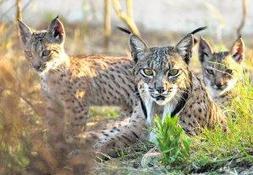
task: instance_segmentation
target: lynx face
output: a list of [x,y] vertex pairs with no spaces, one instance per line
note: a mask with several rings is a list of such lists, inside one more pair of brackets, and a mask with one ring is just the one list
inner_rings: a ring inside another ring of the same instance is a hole
[[241,63],[243,59],[244,55],[244,44],[242,39],[240,38],[235,42],[231,50],[232,51],[218,52],[213,52],[211,47],[205,40],[201,38],[199,48],[199,58],[202,66],[202,70],[204,81],[206,85],[212,96],[216,97],[224,94],[232,89],[240,78],[243,73],[243,69]]
[[27,25],[20,21],[19,22],[20,35],[24,46],[24,50],[26,59],[27,59],[34,69],[40,73],[48,69],[58,62],[60,60],[54,60],[60,58],[64,55],[64,45],[63,47],[65,36],[64,28],[57,16],[51,23],[46,31],[32,31]]
[[192,35],[189,34],[178,43],[176,47],[155,47],[149,48],[141,39],[136,36],[132,35],[130,38],[130,48],[134,59],[136,63],[134,70],[135,76],[138,84],[142,84],[145,90],[149,95],[151,99],[159,105],[164,105],[174,100],[178,101],[190,85],[189,81],[191,78],[190,73],[188,69],[188,64],[191,53],[191,48],[193,44],[193,40]]

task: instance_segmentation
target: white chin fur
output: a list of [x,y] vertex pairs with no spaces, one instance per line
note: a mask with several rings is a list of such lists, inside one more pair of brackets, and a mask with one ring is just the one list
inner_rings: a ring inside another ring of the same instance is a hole
[[232,80],[228,81],[227,86],[226,88],[222,90],[218,90],[214,88],[211,86],[211,82],[207,79],[203,80],[205,81],[206,87],[208,91],[212,97],[218,97],[224,94],[232,89],[235,85],[237,81],[236,79],[230,79]]
[[236,85],[237,81],[236,79],[232,79],[228,81],[227,86],[226,88],[219,93],[219,97],[220,96],[224,94],[229,91]]

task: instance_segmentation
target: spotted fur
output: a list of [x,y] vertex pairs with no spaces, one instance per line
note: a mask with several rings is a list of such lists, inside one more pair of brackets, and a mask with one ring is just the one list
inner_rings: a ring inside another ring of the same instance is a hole
[[153,139],[154,134],[150,133],[147,127],[152,126],[153,118],[156,114],[164,118],[167,115],[171,115],[171,117],[178,115],[180,118],[180,123],[186,132],[191,135],[197,134],[204,128],[212,128],[216,125],[221,125],[225,131],[226,129],[226,120],[223,114],[217,105],[212,101],[200,79],[195,76],[189,69],[188,64],[191,57],[191,52],[193,44],[193,35],[191,34],[186,35],[176,46],[160,47],[148,47],[143,40],[132,34],[130,36],[130,48],[134,62],[134,73],[136,86],[140,99],[130,120],[121,124],[116,128],[112,130],[111,129],[105,130],[100,134],[97,135],[98,139],[94,147],[99,151],[106,153],[110,152],[112,149],[125,147],[130,145],[135,142],[145,139]]
[[[31,29],[19,20],[19,26],[21,38],[24,46],[25,57],[40,76],[41,80],[41,87],[42,93],[47,105],[46,110],[46,120],[48,124],[49,139],[51,143],[56,146],[65,140],[69,143],[79,143],[86,125],[90,105],[109,105],[120,106],[122,109],[122,115],[126,116],[130,116],[133,110],[136,101],[134,81],[132,75],[132,70],[133,64],[131,60],[126,57],[87,56],[78,57],[70,56],[65,53],[64,46],[65,34],[63,25],[57,17],[51,23],[46,31],[35,31]],[[62,108],[63,112],[59,112]],[[64,140],[62,137],[64,134]]]
[[[162,117],[168,114],[172,116],[179,115],[181,124],[187,133],[194,135],[206,127],[211,128],[217,124],[221,124],[226,128],[225,121],[222,114],[219,109],[210,98],[200,80],[193,75],[189,70],[188,65],[191,54],[193,42],[193,35],[189,34],[182,39],[175,47],[149,47],[138,37],[132,34],[130,36],[130,49],[133,57],[133,61],[126,58],[117,58],[93,56],[85,57],[69,57],[64,51],[64,43],[65,35],[64,28],[61,22],[56,17],[51,23],[48,30],[39,32],[33,31],[23,23],[19,22],[20,31],[25,50],[26,57],[39,74],[41,78],[41,84],[43,95],[47,100],[49,105],[47,110],[50,114],[47,117],[49,130],[55,140],[63,130],[63,126],[66,126],[65,132],[73,138],[80,138],[88,116],[88,107],[91,105],[115,105],[126,106],[127,109],[131,109],[131,117],[124,120],[116,124],[112,128],[91,135],[95,142],[94,147],[96,150],[105,153],[109,153],[112,149],[125,147],[142,140],[148,139],[150,135],[148,127],[152,125],[153,117],[157,114]],[[64,116],[55,116],[55,105],[64,107]],[[133,69],[134,77],[131,71]]]

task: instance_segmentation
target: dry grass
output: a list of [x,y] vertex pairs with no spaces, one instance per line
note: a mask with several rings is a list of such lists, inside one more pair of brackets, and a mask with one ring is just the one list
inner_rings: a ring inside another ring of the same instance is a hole
[[[39,135],[42,136],[43,128],[42,124],[43,106],[40,94],[40,88],[37,76],[32,72],[24,58],[23,53],[14,49],[18,42],[15,32],[10,32],[8,27],[2,24],[0,26],[1,39],[0,48],[0,116],[0,154],[1,160],[0,167],[0,171],[9,174],[14,174],[18,172],[24,172],[25,168],[29,165],[30,159],[34,153],[33,146],[34,137]],[[43,142],[43,138],[40,136],[40,142]]]
[[[44,120],[43,116],[45,115],[44,104],[40,92],[39,78],[24,58],[17,34],[14,26],[8,26],[4,24],[0,24],[0,32],[1,36],[0,43],[0,122],[0,174],[15,174],[19,173],[26,174],[28,173],[37,174],[42,172],[47,173],[45,172],[56,174],[69,174],[73,173],[71,167],[79,162],[84,162],[88,163],[93,161],[88,160],[92,151],[87,149],[81,154],[85,156],[76,157],[67,163],[71,166],[66,166],[62,169],[56,169],[62,160],[57,160],[54,155],[54,151],[47,141],[47,131],[43,120]],[[93,117],[89,125],[93,128],[98,128],[96,126],[97,121],[101,120],[101,115],[105,114],[105,120],[114,118],[118,116],[117,108],[112,109],[108,107],[102,109],[95,107],[90,111]],[[80,39],[80,32],[76,31],[73,33],[74,37],[71,43],[83,43]],[[74,48],[73,52],[79,50],[74,47],[73,44],[69,44],[70,48]],[[86,164],[86,166],[91,166],[90,164]]]

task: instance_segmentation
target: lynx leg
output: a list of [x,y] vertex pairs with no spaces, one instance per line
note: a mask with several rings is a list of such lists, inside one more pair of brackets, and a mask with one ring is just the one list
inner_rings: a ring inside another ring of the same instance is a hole
[[86,128],[87,119],[88,119],[89,106],[86,102],[85,98],[79,99],[75,96],[69,96],[69,99],[65,99],[64,101],[65,117],[66,123],[65,128],[65,132],[64,134],[66,141],[71,148],[71,149],[68,153],[68,162],[73,168],[74,174],[85,174],[94,166],[95,162],[91,142],[84,137],[84,132]]
[[46,100],[46,119],[48,127],[48,130],[51,136],[56,137],[62,134],[64,130],[64,111],[62,106],[56,101],[52,99],[48,98]]
[[131,118],[128,118],[124,120],[117,124],[116,125],[116,126],[106,130],[103,130],[99,135],[95,134],[94,138],[98,137],[97,138],[95,145],[95,150],[99,153],[107,154],[111,155],[114,154],[116,148],[116,150],[130,146],[135,143],[142,140],[145,140],[147,136],[148,130],[147,128],[145,116],[140,105],[137,105],[133,111]]
[[65,99],[64,105],[65,113],[65,118],[66,122],[65,129],[65,137],[67,142],[70,143],[80,143],[80,141],[82,134],[84,131],[85,130],[88,117],[89,107],[88,105],[84,103],[79,101],[75,96],[71,96],[69,99]]
[[46,119],[48,134],[48,141],[50,149],[49,149],[52,155],[56,158],[58,165],[54,165],[57,166],[59,166],[59,164],[63,164],[64,161],[62,160],[66,160],[65,158],[66,154],[64,153],[67,153],[69,148],[68,147],[66,143],[63,135],[64,127],[64,114],[62,106],[56,101],[53,100],[49,98],[46,98],[46,106],[47,104],[46,113]]

